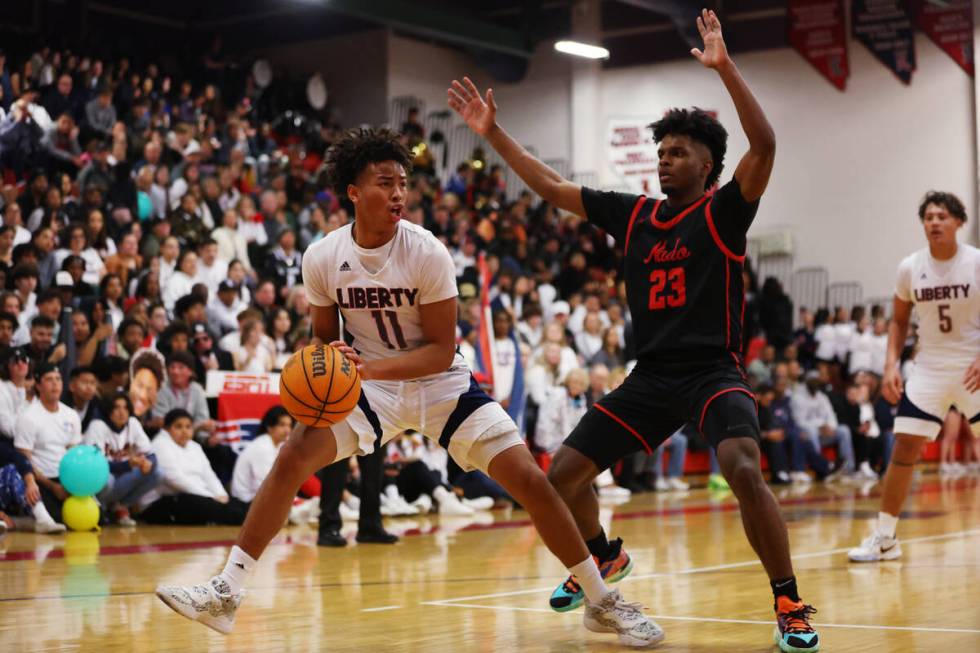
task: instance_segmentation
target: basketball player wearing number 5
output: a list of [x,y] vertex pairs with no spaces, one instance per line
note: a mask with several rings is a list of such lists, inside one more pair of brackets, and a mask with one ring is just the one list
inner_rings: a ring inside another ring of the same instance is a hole
[[[614,237],[624,253],[627,296],[637,342],[638,364],[622,386],[595,403],[555,455],[549,476],[572,512],[605,577],[611,580],[627,574],[631,565],[619,539],[609,542],[600,524],[597,499],[591,485],[597,475],[628,454],[639,451],[650,453],[688,420],[696,425],[716,450],[721,469],[739,501],[745,533],[768,573],[774,596],[777,626],[773,636],[783,651],[816,651],[819,647],[817,634],[808,622],[813,609],[799,599],[791,561],[786,528],[778,506],[761,475],[757,408],[745,377],[741,355],[744,290],[742,283],[746,234],[768,182],[775,156],[775,137],[769,122],[727,53],[719,20],[713,12],[706,11],[696,20],[705,48],[691,53],[703,66],[716,71],[731,97],[749,144],[730,181],[712,193],[723,166],[727,135],[722,125],[705,111],[672,109],[651,126],[659,148],[659,180],[665,200],[584,188],[565,179],[526,151],[498,125],[492,89],[483,97],[470,80],[454,81],[448,92],[449,105],[502,156],[508,165],[545,201],[585,218]],[[549,605],[560,612],[573,609],[583,602],[579,579],[570,576],[554,591]]]
[[[355,223],[336,230],[308,248],[303,259],[303,279],[310,299],[313,336],[339,349],[356,366],[362,380],[360,401],[347,418],[328,428],[297,427],[280,450],[275,465],[258,492],[224,570],[206,583],[189,587],[169,586],[157,588],[157,595],[175,611],[223,633],[230,632],[245,581],[262,552],[283,524],[300,484],[318,469],[356,454],[366,454],[411,428],[439,442],[464,470],[480,469],[501,484],[528,512],[543,541],[573,574],[582,578],[588,605],[584,622],[590,630],[616,633],[623,645],[649,646],[663,639],[663,631],[644,615],[640,605],[624,601],[619,591],[608,589],[565,504],[536,464],[507,413],[478,387],[462,357],[456,351],[457,293],[454,262],[445,246],[426,230],[402,219],[412,156],[391,131],[362,129],[348,132],[328,151],[327,164],[332,186],[355,206]],[[338,318],[344,315],[343,341]]]
[[[961,201],[951,193],[929,192],[921,203],[918,213],[929,245],[907,257],[899,264],[882,391],[888,402],[900,404],[894,426],[896,440],[883,484],[881,510],[871,533],[859,546],[848,552],[852,562],[873,562],[900,558],[901,550],[896,534],[898,516],[910,489],[914,468],[926,443],[935,439],[942,429],[944,419],[953,404],[968,419],[975,436],[980,436],[980,322],[980,250],[957,241],[957,233],[966,222],[966,211]],[[913,306],[918,316],[918,351],[913,369],[903,392],[900,362]]]

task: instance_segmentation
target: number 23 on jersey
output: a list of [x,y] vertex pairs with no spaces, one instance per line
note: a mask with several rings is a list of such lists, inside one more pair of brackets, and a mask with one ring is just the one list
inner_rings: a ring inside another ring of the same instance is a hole
[[650,282],[649,309],[650,311],[681,307],[686,304],[686,280],[684,268],[679,267],[667,269],[655,269],[651,271],[649,278]]

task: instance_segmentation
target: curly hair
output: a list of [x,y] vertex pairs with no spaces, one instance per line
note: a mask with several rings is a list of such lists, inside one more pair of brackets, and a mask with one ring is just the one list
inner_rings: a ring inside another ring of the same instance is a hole
[[924,220],[926,208],[930,204],[932,204],[943,207],[954,217],[965,223],[967,220],[967,214],[963,203],[955,194],[941,191],[928,191],[919,206],[918,213],[920,220]]
[[359,128],[346,131],[336,143],[329,148],[326,157],[327,176],[330,185],[340,197],[346,197],[348,186],[355,183],[358,176],[369,164],[393,161],[401,165],[408,174],[412,170],[412,156],[408,149],[400,142],[397,134],[385,128]]
[[727,147],[727,132],[720,122],[702,109],[695,107],[691,109],[669,109],[663,118],[649,125],[653,132],[654,140],[659,144],[667,135],[684,135],[706,146],[711,153],[713,166],[705,182],[705,189],[709,188],[717,182],[724,167],[723,163]]

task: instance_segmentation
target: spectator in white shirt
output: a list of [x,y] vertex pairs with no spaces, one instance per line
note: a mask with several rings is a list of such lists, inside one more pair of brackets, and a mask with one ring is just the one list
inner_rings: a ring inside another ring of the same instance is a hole
[[104,420],[96,419],[89,426],[84,439],[85,443],[93,445],[103,452],[109,462],[110,474],[107,486],[97,495],[101,504],[110,509],[115,522],[125,526],[133,526],[136,522],[130,517],[129,508],[138,505],[141,498],[156,487],[161,481],[161,474],[148,437],[138,420],[132,416],[132,404],[125,392],[117,392],[106,401],[105,411],[107,415]]
[[241,234],[238,228],[238,213],[233,209],[226,209],[223,214],[221,226],[213,230],[211,236],[216,243],[219,257],[227,261],[238,260],[250,265],[245,237]]
[[59,481],[59,466],[68,449],[83,442],[80,420],[76,412],[60,402],[63,386],[61,373],[54,364],[42,363],[36,366],[34,375],[37,399],[24,410],[17,422],[14,442],[16,447],[32,464],[43,502],[55,522],[62,522],[62,505],[69,495]]
[[816,369],[805,374],[805,387],[794,392],[791,398],[792,414],[799,428],[801,438],[815,443],[819,446],[835,444],[846,471],[852,474],[855,470],[855,453],[850,430],[847,426],[839,424],[836,414],[828,397],[821,389],[821,375]]
[[161,261],[161,278],[162,300],[166,308],[172,312],[178,299],[190,294],[193,288],[198,271],[198,258],[196,253],[189,249],[182,252],[178,258],[176,268],[165,285],[162,281],[162,273],[163,261]]
[[248,506],[229,496],[211,467],[201,446],[193,440],[193,425],[191,416],[185,409],[175,408],[164,417],[164,430],[157,435],[152,444],[162,476],[162,484],[144,498],[150,504],[139,516],[148,523],[200,525],[209,524],[240,525],[244,520]]
[[860,372],[866,372],[871,370],[874,346],[874,336],[870,328],[870,319],[864,315],[858,322],[855,331],[852,335],[849,347],[848,372],[851,377]]
[[175,236],[167,236],[160,245],[159,272],[159,282],[161,288],[167,288],[171,278],[177,268],[178,259],[180,255],[180,249],[179,242]]
[[587,361],[602,349],[603,343],[603,326],[598,312],[590,312],[585,315],[582,325],[582,329],[576,334],[576,345],[579,354]]
[[247,308],[247,304],[241,299],[239,286],[229,279],[225,279],[219,285],[216,292],[209,301],[206,312],[210,328],[216,333],[223,335],[238,330],[239,325],[237,317],[240,312]]
[[213,238],[206,238],[198,244],[198,261],[195,282],[204,284],[208,289],[209,295],[213,296],[217,291],[219,284],[227,278],[229,259],[220,256],[218,243]]
[[282,406],[275,406],[267,411],[262,421],[263,434],[259,436],[249,443],[239,455],[235,465],[231,485],[231,493],[233,497],[245,503],[250,503],[257,493],[259,488],[271,470],[281,446],[289,435],[293,427],[293,419]]
[[888,328],[888,321],[884,318],[877,318],[874,323],[874,328],[872,338],[871,357],[870,372],[875,373],[880,379],[884,374],[884,370],[887,356]]
[[17,422],[21,414],[27,407],[29,403],[28,395],[32,388],[33,380],[28,378],[29,374],[29,356],[21,349],[12,348],[7,350],[0,368],[0,375],[3,379],[0,383],[0,435],[6,437],[12,441],[15,436]]
[[539,410],[535,436],[535,446],[546,454],[553,454],[587,411],[588,407],[586,392],[589,386],[588,373],[582,367],[569,372],[563,386],[555,387],[548,391],[546,400]]

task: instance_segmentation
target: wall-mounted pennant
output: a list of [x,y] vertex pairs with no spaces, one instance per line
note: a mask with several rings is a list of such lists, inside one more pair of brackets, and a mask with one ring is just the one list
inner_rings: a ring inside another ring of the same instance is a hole
[[844,90],[849,72],[843,0],[789,0],[788,40],[795,49],[836,87],[840,90]]
[[935,43],[951,57],[970,75],[974,75],[973,23],[971,0],[943,0],[941,4],[923,0],[920,4],[916,17],[916,25]]
[[911,15],[907,0],[852,0],[852,17],[854,37],[860,41],[904,83],[909,84],[916,66]]

